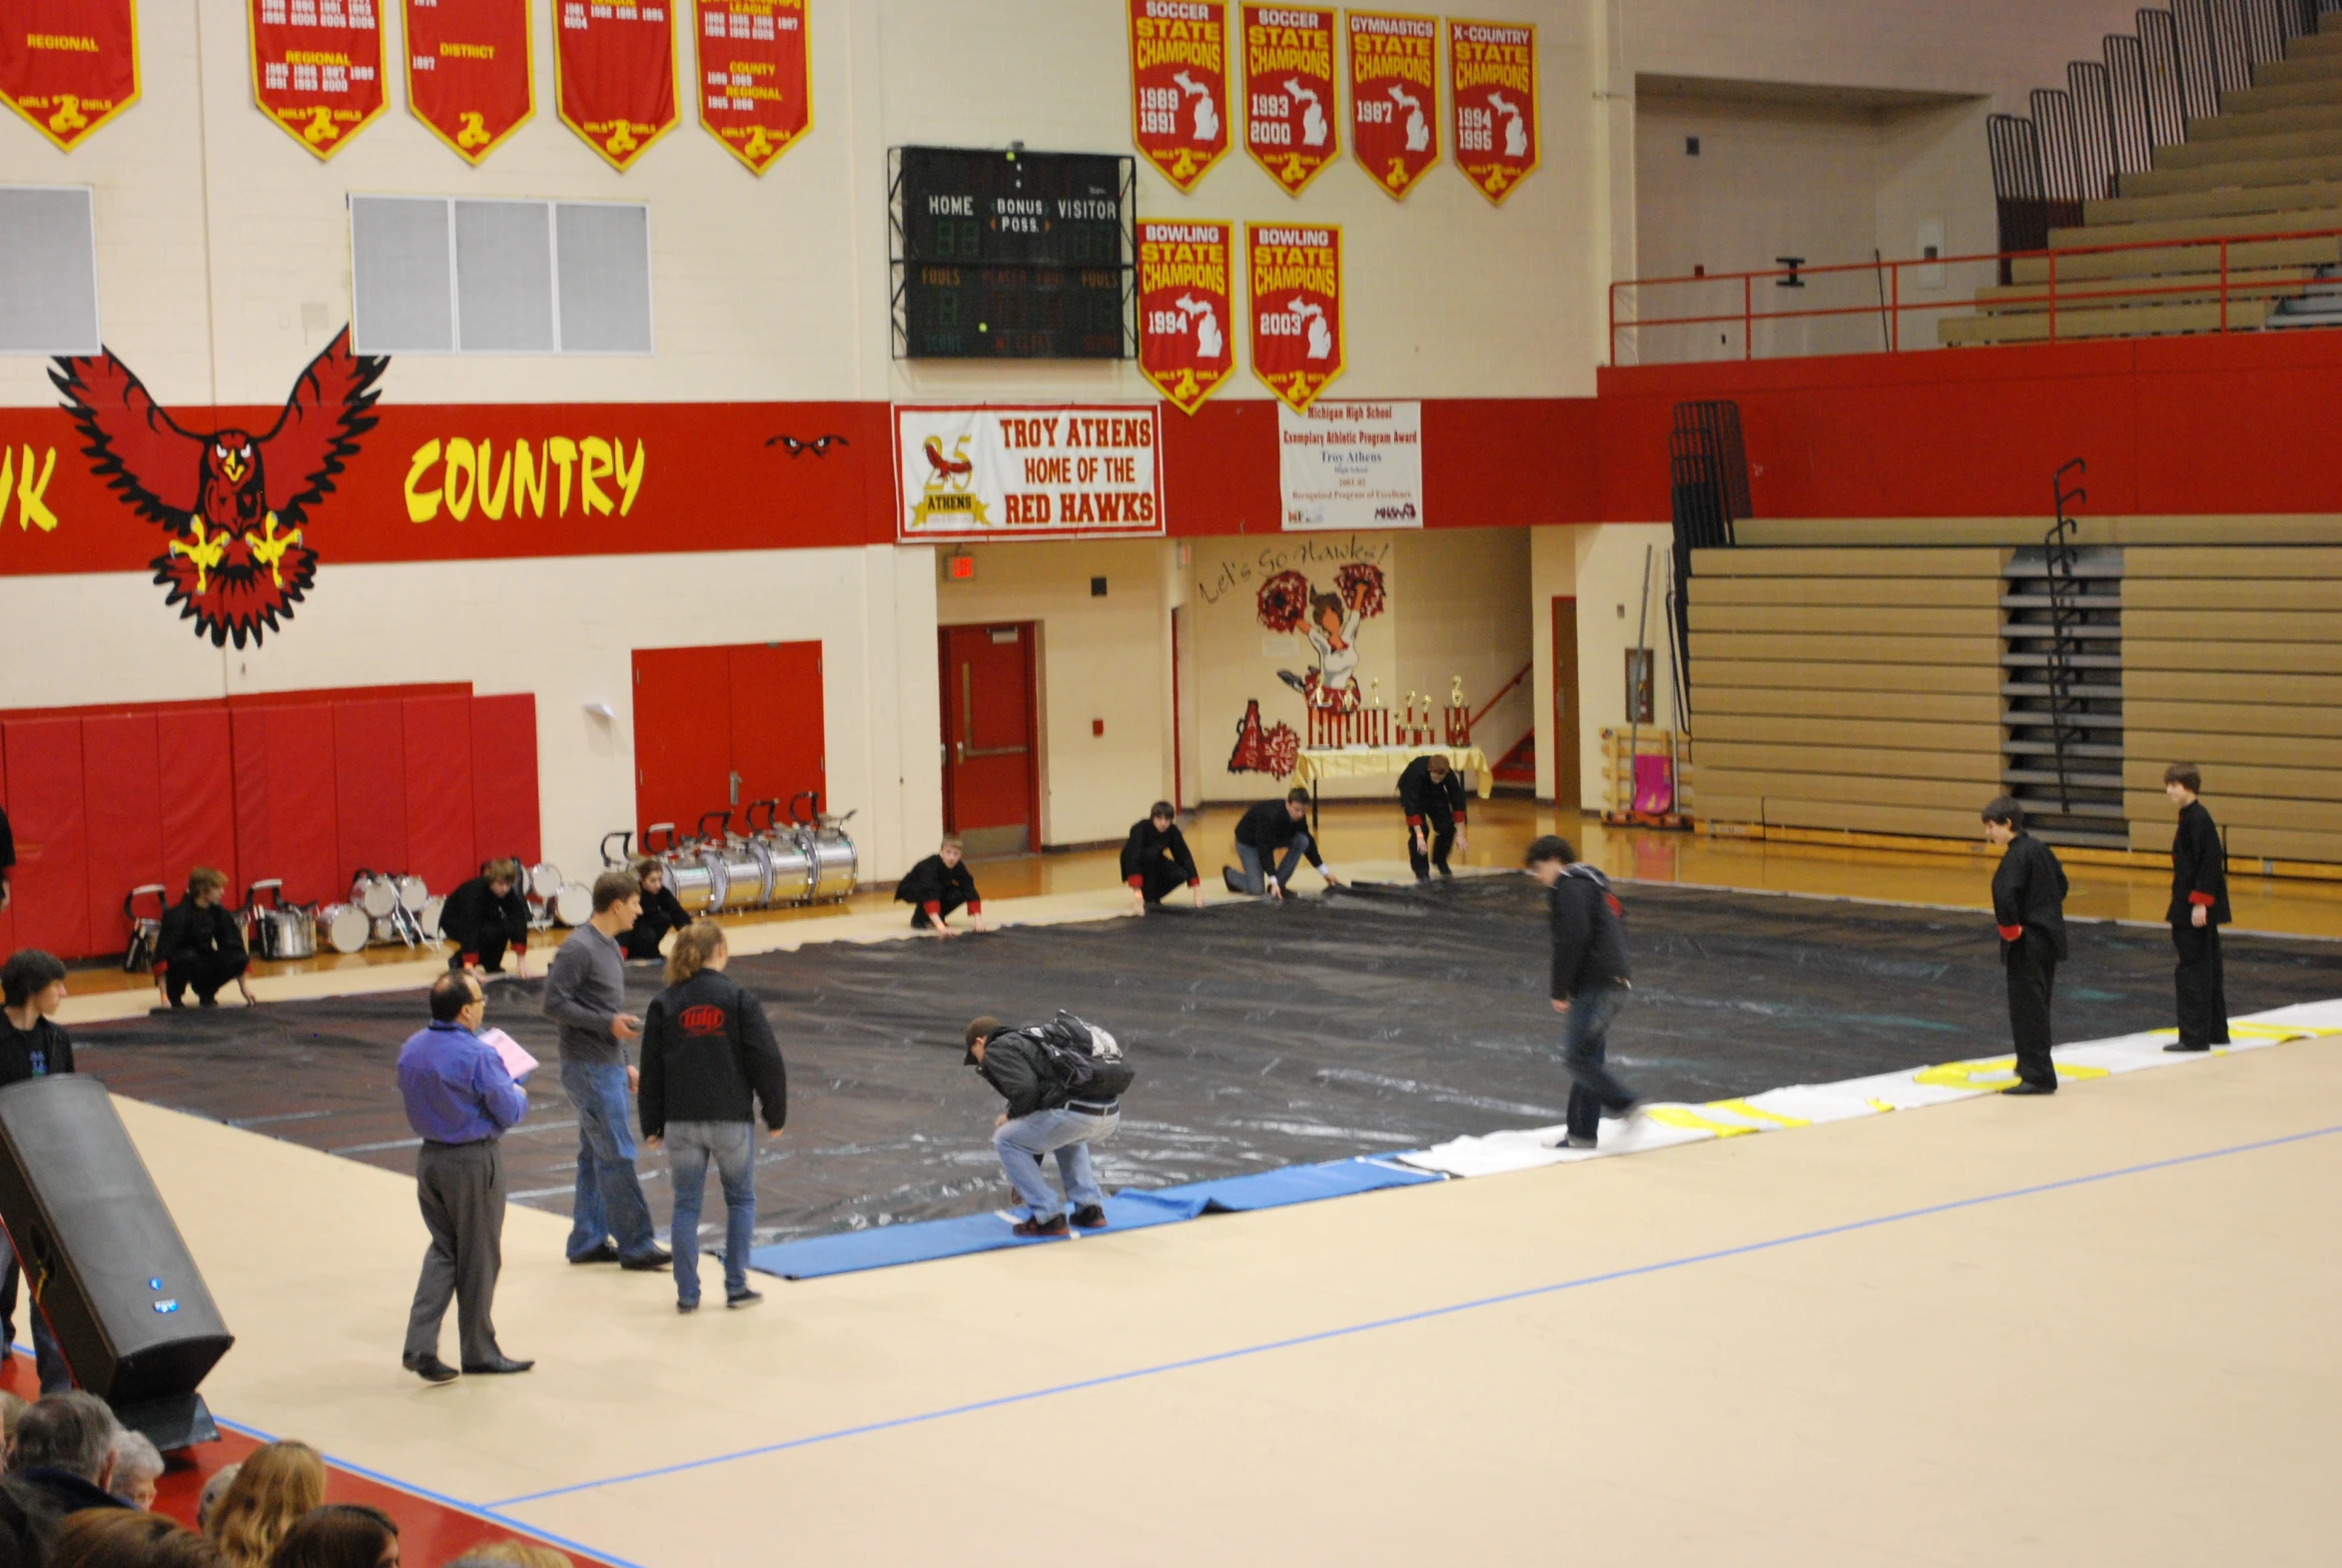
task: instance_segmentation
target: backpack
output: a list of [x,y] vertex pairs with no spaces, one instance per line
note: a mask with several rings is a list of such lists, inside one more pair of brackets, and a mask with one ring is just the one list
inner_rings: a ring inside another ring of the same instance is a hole
[[1121,1046],[1111,1033],[1061,1010],[1051,1022],[1025,1031],[1038,1045],[1068,1092],[1068,1098],[1089,1101],[1113,1101],[1128,1091],[1135,1081],[1136,1071],[1126,1064]]

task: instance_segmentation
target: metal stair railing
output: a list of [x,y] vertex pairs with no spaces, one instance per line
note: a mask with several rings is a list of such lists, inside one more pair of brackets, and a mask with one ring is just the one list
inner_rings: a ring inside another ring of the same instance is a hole
[[2070,472],[2087,473],[2086,461],[2078,456],[2061,465],[2053,477],[2054,522],[2044,535],[2043,545],[2050,605],[2050,633],[2045,670],[2060,813],[2072,813],[2069,748],[2081,740],[2073,720],[2082,710],[2083,703],[2072,691],[2077,677],[2073,659],[2078,650],[2076,632],[2084,619],[2080,588],[2075,576],[2077,521],[2067,511],[2068,505],[2086,501],[2086,488],[2066,488],[2065,477]]

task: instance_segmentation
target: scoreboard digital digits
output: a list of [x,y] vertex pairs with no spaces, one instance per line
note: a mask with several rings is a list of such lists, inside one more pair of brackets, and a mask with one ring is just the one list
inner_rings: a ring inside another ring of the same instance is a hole
[[1128,207],[1133,165],[1128,157],[924,148],[900,148],[894,197],[897,355],[908,359],[1124,359],[1132,355],[1128,305],[1134,268]]

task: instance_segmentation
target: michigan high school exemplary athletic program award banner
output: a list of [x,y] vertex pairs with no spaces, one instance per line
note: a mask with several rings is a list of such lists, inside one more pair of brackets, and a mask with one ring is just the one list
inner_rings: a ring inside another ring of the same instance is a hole
[[758,176],[811,129],[813,118],[810,90],[807,0],[697,0],[697,91],[703,127]]
[[256,102],[263,112],[320,159],[329,159],[385,109],[387,100],[383,74],[383,45],[376,0],[249,0],[251,62]]
[[1042,537],[1162,535],[1163,529],[1159,405],[1041,405],[929,406],[898,405],[894,410],[899,542],[926,542]]
[[1139,152],[1181,192],[1188,192],[1228,149],[1226,11],[1220,0],[1128,0],[1134,107],[1134,141]]
[[1282,529],[1289,531],[1361,530],[1423,527],[1421,415],[1419,402],[1335,401],[1325,399],[1300,410],[1279,408],[1279,467]]
[[529,0],[404,0],[406,79],[410,111],[447,147],[474,166],[534,114]]
[[1343,369],[1343,350],[1340,228],[1329,225],[1247,224],[1248,314],[1251,332],[1250,360],[1253,374],[1292,409],[1304,409]]
[[1402,200],[1439,158],[1436,54],[1438,25],[1433,17],[1353,11],[1346,14],[1353,153],[1379,187],[1395,200]]
[[1190,415],[1232,375],[1232,230],[1227,223],[1197,221],[1140,221],[1137,227],[1142,374],[1179,410]]
[[1296,195],[1338,155],[1338,105],[1334,82],[1334,11],[1244,3],[1240,9],[1245,61],[1245,149],[1288,194]]
[[615,168],[623,171],[678,121],[670,0],[652,4],[617,4],[583,0],[554,0],[557,92],[560,119]]
[[70,150],[139,98],[137,42],[132,0],[11,0],[0,12],[0,100],[28,121],[46,139],[63,151]]
[[1448,20],[1455,161],[1468,180],[1493,203],[1501,205],[1517,183],[1537,166],[1539,155],[1535,28],[1531,25]]

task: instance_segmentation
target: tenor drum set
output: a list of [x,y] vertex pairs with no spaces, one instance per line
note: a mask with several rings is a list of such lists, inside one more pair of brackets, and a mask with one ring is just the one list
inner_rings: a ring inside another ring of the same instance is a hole
[[[858,851],[845,825],[854,813],[832,816],[820,812],[818,795],[808,790],[789,800],[786,818],[779,799],[753,801],[741,813],[743,831],[735,831],[731,810],[704,813],[693,836],[679,836],[673,823],[650,824],[643,830],[643,852],[662,866],[665,883],[688,915],[697,916],[843,900],[854,892],[858,881]],[[622,830],[605,835],[600,849],[606,866],[621,867],[628,864],[632,833]]]

